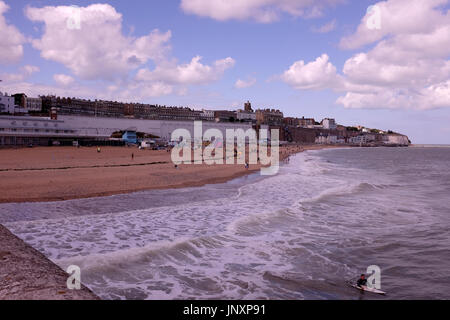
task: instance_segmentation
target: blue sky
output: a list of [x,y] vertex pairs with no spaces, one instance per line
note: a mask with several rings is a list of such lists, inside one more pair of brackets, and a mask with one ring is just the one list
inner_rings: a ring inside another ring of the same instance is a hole
[[[25,91],[29,95],[53,93],[64,95],[186,106],[212,109],[241,107],[246,100],[250,100],[255,108],[279,108],[286,116],[313,117],[319,120],[325,117],[334,117],[338,123],[394,130],[408,135],[414,143],[450,143],[450,97],[448,89],[450,83],[449,52],[445,44],[437,41],[436,29],[446,34],[449,25],[448,2],[444,0],[431,0],[426,4],[401,0],[378,3],[374,1],[319,1],[320,7],[316,8],[306,5],[307,1],[285,0],[287,9],[280,8],[277,4],[234,8],[213,7],[217,1],[185,0],[155,1],[42,1],[2,0],[10,8],[3,11],[4,26],[11,27],[24,38],[14,45],[22,46],[24,52],[13,59],[0,60],[0,91]],[[79,50],[72,60],[64,59],[71,52],[66,48],[57,54],[64,58],[55,58],[49,50],[60,50],[61,40],[67,37],[61,33],[61,14],[45,6],[57,7],[75,5],[85,9],[98,2],[110,5],[93,12],[98,15],[103,9],[114,16],[119,13],[122,19],[106,22],[100,27],[92,27],[82,10],[80,32],[72,38],[73,30],[68,30],[70,37],[67,44]],[[115,62],[101,57],[117,50],[122,55],[128,48],[116,43],[108,28],[118,27],[122,37],[116,41],[144,38],[156,28],[163,35],[170,30],[170,35],[151,49],[151,54],[141,49],[135,49],[139,64],[131,66],[123,61],[116,62],[121,68],[116,75],[104,72]],[[381,28],[371,41],[365,41],[373,36],[363,27],[370,16],[366,9],[372,5],[379,6],[381,15]],[[427,37],[432,56],[416,45],[420,35]],[[238,79],[255,83],[249,87],[237,88],[235,84]],[[270,21],[263,21],[255,12],[274,13]],[[333,26],[321,33],[316,30],[327,24]],[[191,63],[195,56],[201,56],[200,65]],[[106,43],[102,49],[95,50],[95,43]],[[428,21],[434,14],[436,23],[430,27]],[[308,10],[319,9],[320,13],[310,16]],[[397,53],[405,58],[389,59]],[[14,74],[23,74],[20,79],[13,78]],[[413,16],[417,23],[407,23]],[[435,70],[443,71],[437,77]],[[404,10],[397,9],[404,3]],[[88,33],[91,40],[85,42]],[[420,68],[414,64],[420,60]],[[343,38],[351,39],[344,44]],[[35,40],[42,40],[40,46]],[[158,57],[158,51],[165,53]],[[86,64],[86,59],[94,60]]]

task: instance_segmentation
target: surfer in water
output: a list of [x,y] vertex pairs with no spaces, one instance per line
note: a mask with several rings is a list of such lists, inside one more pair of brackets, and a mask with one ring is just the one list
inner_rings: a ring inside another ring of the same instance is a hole
[[360,278],[357,280],[357,284],[355,284],[359,287],[366,286],[367,282],[367,280],[365,278],[365,274],[361,274]]

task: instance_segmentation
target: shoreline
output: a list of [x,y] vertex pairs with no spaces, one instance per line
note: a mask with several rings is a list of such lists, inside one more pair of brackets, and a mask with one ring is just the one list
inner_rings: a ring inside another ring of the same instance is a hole
[[[0,223],[0,300],[99,300],[100,298],[88,288],[82,284],[81,290],[67,290],[66,283],[68,276],[66,272],[40,252],[15,235],[7,228]],[[194,187],[210,184],[222,183],[258,172],[262,166],[253,165],[251,169],[242,169],[242,165],[216,165],[211,167],[212,177],[205,176],[195,180],[190,179],[191,173],[176,185],[162,184],[155,186],[150,186],[140,189],[124,189],[114,192],[89,193],[85,196],[73,194],[69,196],[56,196],[52,198],[36,198],[22,197],[16,200],[11,198],[0,200],[3,203],[59,201],[106,196],[149,190]],[[147,164],[109,164],[105,166],[96,165],[90,168],[82,168],[78,167],[66,168],[67,163],[60,163],[64,165],[56,169],[39,168],[35,165],[30,168],[28,163],[21,167],[17,165],[11,169],[5,169],[6,165],[0,159],[0,175],[11,175],[18,180],[17,186],[22,189],[24,195],[28,195],[27,185],[21,176],[24,172],[55,174],[80,170],[92,170],[103,171],[108,165],[111,170],[119,170],[126,168],[137,170],[141,167],[150,166]],[[308,150],[317,150],[331,148],[336,148],[336,146],[312,145],[308,146],[292,146],[280,148],[280,164],[290,156]],[[204,164],[196,166],[191,165],[194,176],[198,175],[200,170],[204,170]],[[169,172],[163,167],[159,173],[164,177],[172,174],[173,168]],[[37,150],[45,152],[56,150],[60,151],[65,149],[44,149],[38,150],[36,147],[33,151],[25,149],[26,153]],[[41,185],[45,187],[45,179],[41,181]],[[217,176],[218,172],[225,172],[225,174]],[[48,164],[48,158],[42,165]],[[101,187],[106,182],[101,180]],[[67,151],[77,151],[75,148]],[[126,149],[118,149],[124,151],[130,151]],[[67,180],[72,181],[70,175]],[[223,167],[228,167],[225,171]],[[22,180],[23,185],[19,185]],[[2,183],[0,179],[0,187]]]
[[[101,153],[97,153],[95,148],[53,147],[0,150],[0,187],[5,191],[0,196],[0,203],[46,202],[101,197],[151,190],[174,189],[203,186],[209,184],[222,183],[260,171],[261,165],[250,165],[249,170],[238,164],[229,165],[183,164],[176,169],[171,162],[169,153],[165,151],[138,150],[125,147],[109,147],[101,149]],[[303,151],[336,148],[341,146],[329,145],[290,145],[280,147],[280,163],[290,156]]]

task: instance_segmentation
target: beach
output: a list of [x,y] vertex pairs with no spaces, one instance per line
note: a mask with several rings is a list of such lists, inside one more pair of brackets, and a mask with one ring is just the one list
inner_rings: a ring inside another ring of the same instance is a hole
[[[100,152],[94,147],[38,147],[34,148],[8,149],[0,149],[0,187],[3,191],[0,195],[0,203],[17,202],[31,202],[54,201],[113,195],[146,190],[191,187],[224,182],[260,170],[261,165],[252,165],[247,169],[241,164],[228,165],[184,164],[175,167],[171,160],[171,153],[164,150],[141,150],[130,147],[101,147]],[[280,162],[296,152],[333,147],[322,145],[291,145],[280,147]]]
[[[101,299],[153,299],[240,299],[244,300],[289,299],[448,299],[448,280],[442,272],[447,263],[449,237],[448,194],[450,188],[447,168],[450,154],[447,148],[343,148],[299,152],[283,163],[277,175],[263,177],[259,173],[246,175],[225,182],[185,188],[159,189],[66,201],[7,203],[0,203],[0,223],[12,232],[1,238],[0,250],[7,261],[0,273],[9,275],[2,298],[21,297],[21,290],[33,298],[45,290],[57,296],[48,295],[43,298],[58,298],[68,276],[57,276],[73,264],[81,268],[81,282]],[[382,289],[388,296],[362,294],[347,284],[375,265],[379,268]],[[61,279],[46,281],[29,279],[30,269],[42,270],[41,279]],[[12,259],[11,254],[23,256],[33,267],[22,268],[22,260]],[[32,250],[32,257],[42,254],[39,259],[26,259]],[[46,268],[50,261],[57,266]]]
[[[76,148],[72,147],[41,147],[37,148],[0,149],[0,186],[3,191],[0,195],[0,203],[39,202],[64,200],[121,194],[144,190],[191,187],[223,182],[261,170],[261,165],[251,165],[248,170],[242,165],[208,165],[204,164],[180,165],[177,169],[171,161],[170,153],[165,150],[142,150],[126,147],[101,147],[99,153],[95,147]],[[0,224],[0,252],[1,268],[0,300],[6,299],[85,300],[99,299],[89,289],[83,286],[82,290],[68,290],[66,286],[67,276],[64,270],[48,259],[45,255],[17,237],[6,228]],[[290,155],[306,150],[323,148],[326,146],[290,146],[280,148],[280,160],[284,162]]]

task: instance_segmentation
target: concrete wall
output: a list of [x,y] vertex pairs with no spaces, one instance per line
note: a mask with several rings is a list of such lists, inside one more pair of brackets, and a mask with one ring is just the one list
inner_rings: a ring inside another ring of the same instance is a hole
[[[158,136],[169,141],[173,131],[180,128],[187,129],[193,138],[194,134],[194,122],[192,121],[149,120],[118,118],[85,117],[79,116],[59,115],[58,120],[64,121],[65,125],[74,129],[86,132],[97,132],[98,135],[104,137],[108,137],[114,132],[128,129],[151,134]],[[203,132],[211,128],[219,129],[225,138],[225,129],[236,129],[240,128],[246,130],[252,127],[251,124],[237,123],[219,123],[207,121],[202,121]]]

